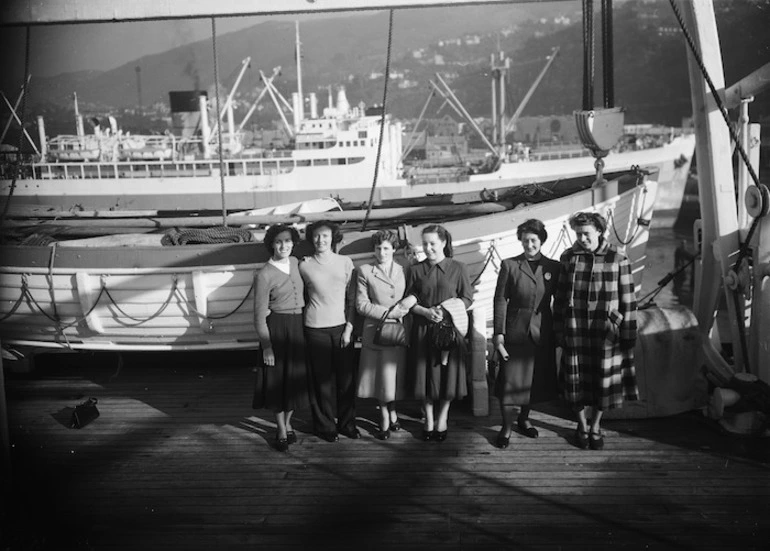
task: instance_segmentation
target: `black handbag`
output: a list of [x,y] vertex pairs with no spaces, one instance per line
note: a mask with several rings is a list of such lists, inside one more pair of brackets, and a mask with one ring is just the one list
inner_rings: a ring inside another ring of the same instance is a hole
[[98,400],[92,396],[82,403],[76,406],[72,414],[71,423],[71,428],[82,428],[98,417],[100,414],[96,406]]
[[430,325],[431,340],[435,349],[441,351],[447,351],[455,349],[458,345],[457,331],[448,312],[442,308],[444,315],[441,321]]
[[394,305],[385,312],[379,321],[376,327],[373,341],[375,345],[389,347],[396,346],[400,346],[404,347],[408,346],[408,340],[406,328],[402,322],[398,320],[388,320],[387,317],[396,305]]

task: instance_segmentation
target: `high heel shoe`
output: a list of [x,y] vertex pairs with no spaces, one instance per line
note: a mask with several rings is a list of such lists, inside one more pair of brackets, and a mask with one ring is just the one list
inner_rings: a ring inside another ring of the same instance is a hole
[[287,431],[287,440],[289,444],[293,444],[297,442],[297,437],[295,431],[291,430],[293,431]]
[[603,436],[601,432],[596,433],[594,432],[589,432],[588,443],[591,450],[599,450],[603,449],[604,445],[604,440]]
[[517,425],[520,431],[526,436],[530,438],[538,438],[539,434],[538,430],[530,424],[530,426],[526,425],[527,421],[517,420]]
[[575,433],[575,441],[578,448],[583,449],[587,449],[589,445],[589,435],[587,430],[584,430],[578,427]]
[[440,431],[435,430],[434,433],[433,437],[436,441],[441,442],[445,441],[448,435],[448,430]]
[[433,438],[434,431],[431,431],[423,429],[422,436],[422,440],[426,442],[431,441]]
[[388,429],[381,430],[377,433],[376,437],[380,440],[388,440],[390,437],[390,432],[391,432],[390,428]]
[[505,436],[502,429],[497,436],[495,446],[501,449],[505,449],[509,446],[510,436]]
[[288,439],[286,438],[280,438],[276,435],[275,443],[275,447],[277,451],[281,452],[285,452],[288,451],[289,447]]
[[395,422],[391,422],[390,425],[390,430],[393,431],[399,431],[403,428],[402,427],[399,421],[397,419]]

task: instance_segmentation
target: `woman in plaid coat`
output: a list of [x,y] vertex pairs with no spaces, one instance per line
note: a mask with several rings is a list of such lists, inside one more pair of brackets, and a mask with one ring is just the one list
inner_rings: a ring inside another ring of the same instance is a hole
[[[562,254],[560,275],[554,303],[554,328],[558,342],[563,348],[560,379],[563,397],[577,413],[576,444],[581,448],[602,449],[604,442],[600,427],[603,410],[622,406],[623,400],[637,400],[638,396],[633,353],[637,335],[635,287],[629,261],[603,238],[607,225],[605,219],[597,213],[581,212],[571,216],[570,225],[576,235],[576,242]],[[590,427],[586,408],[591,408]]]

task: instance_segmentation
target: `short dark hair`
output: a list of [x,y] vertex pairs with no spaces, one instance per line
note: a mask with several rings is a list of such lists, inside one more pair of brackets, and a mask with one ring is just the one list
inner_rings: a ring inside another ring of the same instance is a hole
[[586,226],[590,225],[595,227],[599,233],[603,234],[607,228],[607,221],[601,214],[592,212],[579,212],[570,217],[569,222],[570,226],[573,230],[579,226]]
[[328,228],[332,234],[332,250],[336,253],[337,244],[341,242],[343,238],[343,236],[338,224],[328,220],[320,220],[310,224],[306,227],[305,238],[311,245],[314,245],[313,238],[315,232],[322,228]]
[[450,258],[453,256],[452,237],[451,235],[442,225],[432,224],[424,227],[421,233],[423,235],[430,233],[436,233],[441,241],[445,241],[444,253],[446,257]]
[[528,219],[517,227],[517,237],[520,241],[523,235],[528,233],[537,235],[542,244],[547,240],[548,234],[542,221],[535,219]]
[[300,240],[299,232],[294,227],[284,224],[277,224],[269,227],[265,233],[264,244],[272,256],[274,243],[277,237],[280,233],[288,231],[290,233],[292,241],[295,246]]
[[396,231],[387,229],[383,230],[379,230],[371,236],[372,246],[373,248],[379,245],[384,242],[389,242],[395,250],[399,247],[400,241],[399,237]]

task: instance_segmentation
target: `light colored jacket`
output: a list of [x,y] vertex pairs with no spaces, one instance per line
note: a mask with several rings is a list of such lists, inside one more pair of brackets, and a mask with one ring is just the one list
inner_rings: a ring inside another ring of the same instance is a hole
[[364,317],[362,333],[362,346],[377,348],[373,343],[373,338],[377,324],[390,307],[403,298],[406,286],[405,272],[402,266],[394,261],[391,277],[387,274],[375,263],[363,265],[359,268],[357,273],[356,308],[357,312]]

